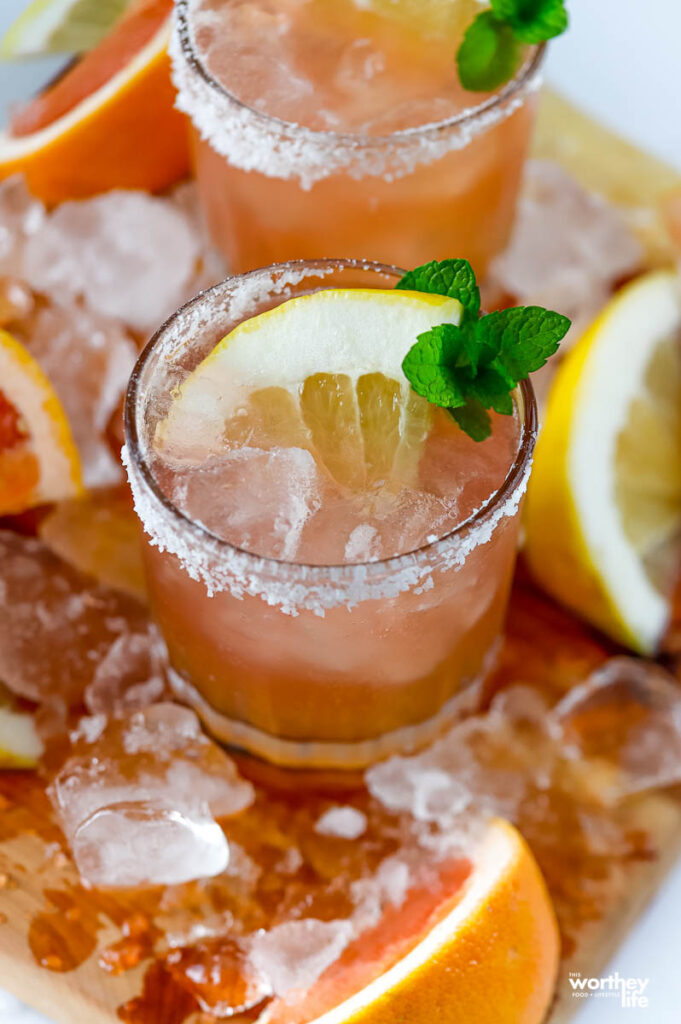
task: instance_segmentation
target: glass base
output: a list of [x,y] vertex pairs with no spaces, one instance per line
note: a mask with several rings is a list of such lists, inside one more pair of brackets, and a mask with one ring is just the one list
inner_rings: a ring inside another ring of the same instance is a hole
[[[479,708],[483,680],[488,675],[486,670],[447,702],[436,716],[423,722],[401,728],[374,738],[352,742],[302,741],[274,736],[242,721],[234,720],[213,709],[194,686],[172,669],[169,674],[171,687],[176,698],[181,702],[193,708],[211,734],[224,745],[238,749],[280,768],[343,771],[362,770],[379,761],[391,756],[413,754],[431,743],[458,719],[474,712]],[[496,650],[490,650],[485,668],[495,661]]]

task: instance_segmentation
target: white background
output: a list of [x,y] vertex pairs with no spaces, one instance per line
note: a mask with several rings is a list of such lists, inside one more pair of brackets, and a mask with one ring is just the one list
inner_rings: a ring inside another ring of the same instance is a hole
[[[681,168],[681,0],[567,0],[572,22],[570,33],[552,45],[548,68],[549,81],[622,134]],[[621,947],[610,968],[625,977],[650,978],[648,1009],[621,1009],[615,1000],[592,999],[579,1016],[579,1024],[681,1024],[681,865],[667,882],[656,900],[650,905],[627,942]],[[60,67],[58,60],[33,66],[0,66],[0,122],[8,105],[27,96]],[[11,1009],[0,992],[0,1024],[33,1024],[38,1019]],[[0,33],[26,5],[26,0],[0,0]]]

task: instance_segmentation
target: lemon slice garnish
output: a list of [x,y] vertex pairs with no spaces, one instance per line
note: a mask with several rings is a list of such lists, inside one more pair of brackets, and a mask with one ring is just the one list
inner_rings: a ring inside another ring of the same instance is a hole
[[158,425],[155,441],[165,456],[198,460],[210,453],[246,445],[260,448],[297,447],[308,448],[337,484],[352,490],[382,486],[392,481],[407,482],[413,476],[432,421],[430,403],[415,394],[402,371],[402,361],[418,336],[440,323],[460,323],[463,308],[456,298],[406,291],[329,289],[289,300],[274,309],[243,322],[224,338],[178,389],[165,420]]

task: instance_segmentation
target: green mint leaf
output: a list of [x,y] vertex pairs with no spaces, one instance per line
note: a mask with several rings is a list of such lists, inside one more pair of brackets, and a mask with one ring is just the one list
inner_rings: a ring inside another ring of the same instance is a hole
[[477,336],[477,327],[479,320],[472,322],[464,322],[459,328],[455,328],[456,332],[456,341],[458,346],[455,367],[458,371],[463,371],[466,379],[473,379],[478,374],[480,367],[490,362],[497,354],[495,350],[480,341]]
[[484,343],[495,349],[497,354],[489,365],[516,384],[544,365],[549,357],[554,354],[570,326],[571,320],[555,312],[534,306],[512,308],[496,312],[482,318],[477,324],[476,335]]
[[459,300],[464,308],[464,319],[477,320],[480,309],[480,294],[473,269],[466,259],[447,259],[442,261],[434,260],[405,274],[396,287],[403,290],[411,290],[448,296]]
[[513,412],[513,402],[509,387],[505,376],[492,367],[488,367],[481,370],[475,378],[468,383],[465,389],[466,394],[477,400],[484,408],[493,410],[498,413],[511,416]]
[[461,429],[476,442],[485,441],[491,434],[492,430],[490,417],[482,405],[476,400],[471,398],[463,406],[451,410],[451,414]]
[[402,364],[402,368],[414,391],[434,404],[446,408],[455,408],[464,404],[465,399],[453,369],[461,352],[461,342],[458,329],[453,324],[445,324],[436,327],[418,337],[417,341],[407,354]]
[[507,23],[513,30],[515,37],[522,43],[534,45],[544,42],[561,34],[567,29],[569,21],[564,0],[491,0],[491,9],[498,19]]
[[491,435],[490,410],[502,415],[512,415],[514,408],[512,392],[518,383],[543,365],[556,350],[570,327],[570,319],[541,307],[518,307],[499,311],[478,319],[480,296],[472,269],[466,260],[446,260],[441,262],[434,261],[404,275],[396,288],[453,296],[464,304],[464,318],[460,326],[449,323],[438,325],[421,334],[403,360],[402,368],[414,391],[435,405],[448,409],[459,426],[474,440],[482,441]]
[[491,92],[507,82],[513,77],[521,62],[521,47],[512,27],[504,21],[498,19],[492,10],[479,13],[467,30],[457,53],[457,63],[460,82],[466,90],[477,92]]

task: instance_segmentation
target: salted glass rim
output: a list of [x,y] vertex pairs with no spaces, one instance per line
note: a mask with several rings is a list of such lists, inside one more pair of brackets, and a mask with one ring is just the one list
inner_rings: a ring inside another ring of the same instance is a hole
[[[196,307],[209,302],[223,289],[232,288],[240,281],[245,283],[257,275],[281,273],[296,275],[307,271],[312,276],[347,270],[374,272],[385,277],[402,277],[405,271],[393,265],[352,258],[328,258],[313,260],[294,260],[273,264],[230,277],[199,293],[183,305],[162,324],[143,349],[132,372],[126,393],[124,417],[127,454],[133,468],[141,474],[143,484],[161,505],[164,512],[171,515],[201,543],[217,552],[231,553],[248,563],[256,574],[268,569],[276,574],[286,574],[313,584],[356,582],[358,571],[372,576],[397,572],[441,551],[447,551],[458,541],[462,542],[475,531],[483,528],[525,484],[531,463],[538,425],[535,393],[529,379],[521,381],[517,389],[521,401],[513,398],[520,415],[520,436],[515,456],[503,484],[476,510],[452,530],[417,548],[382,560],[334,564],[310,564],[260,555],[231,543],[187,515],[175,505],[157,481],[144,454],[139,422],[146,409],[145,396],[140,390],[147,365],[156,355],[166,336],[183,317],[189,317]],[[140,515],[143,527],[151,534],[149,526]]]
[[331,129],[316,129],[258,110],[232,93],[208,69],[194,45],[189,21],[191,0],[175,0],[175,13],[177,33],[183,56],[192,70],[227,103],[242,111],[252,115],[254,119],[278,132],[294,132],[316,138],[320,138],[358,145],[366,149],[379,148],[392,141],[406,140],[422,137],[445,135],[449,130],[457,130],[477,121],[514,98],[540,71],[548,44],[543,43],[531,47],[530,54],[513,78],[487,99],[444,120],[422,124],[384,134],[373,135],[359,132],[342,132]]

